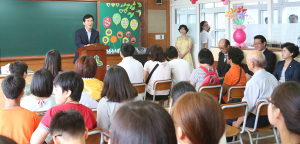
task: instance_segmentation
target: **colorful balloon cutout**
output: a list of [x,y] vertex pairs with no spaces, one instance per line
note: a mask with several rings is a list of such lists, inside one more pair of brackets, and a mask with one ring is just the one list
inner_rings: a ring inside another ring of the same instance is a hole
[[124,36],[122,31],[118,31],[117,33],[117,37],[121,39],[122,37],[123,39],[123,35]]
[[123,18],[121,21],[121,25],[125,30],[127,28],[129,24],[129,20],[127,18]]
[[130,38],[132,34],[131,31],[127,30],[125,33],[125,36],[129,38],[129,36]]
[[112,30],[111,29],[107,29],[106,31],[106,35],[109,36],[113,35],[112,34]]
[[105,17],[103,21],[103,24],[106,29],[110,27],[112,23],[112,19],[109,17]]
[[136,37],[132,37],[130,40],[131,43],[134,44],[137,42],[137,41]]
[[113,16],[113,21],[117,26],[121,21],[121,17],[119,13],[115,13]]
[[112,36],[110,40],[112,43],[116,43],[117,41],[117,37],[116,36]]
[[105,45],[106,44],[109,42],[109,38],[106,36],[105,35],[102,39],[102,41]]
[[240,44],[243,43],[246,39],[246,33],[241,29],[237,29],[234,33],[233,37],[236,42]]
[[134,20],[131,20],[130,24],[131,28],[135,31],[137,29],[138,25],[138,21],[136,19],[132,19]]
[[130,40],[126,37],[125,36],[122,40],[123,43],[128,43],[129,41]]

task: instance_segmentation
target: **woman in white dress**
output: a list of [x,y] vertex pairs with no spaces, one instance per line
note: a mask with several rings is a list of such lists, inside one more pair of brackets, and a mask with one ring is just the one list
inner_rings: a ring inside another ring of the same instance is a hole
[[211,38],[208,32],[209,32],[210,27],[209,26],[207,22],[206,21],[202,21],[200,24],[200,49],[206,48],[207,49],[211,50],[212,42]]

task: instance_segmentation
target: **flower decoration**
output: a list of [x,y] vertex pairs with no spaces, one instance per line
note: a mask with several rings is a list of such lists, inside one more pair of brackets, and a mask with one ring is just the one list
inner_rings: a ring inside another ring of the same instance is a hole
[[246,15],[246,11],[242,12],[242,10],[239,14],[238,12],[239,17],[238,15],[239,19],[243,19],[247,16],[249,15]]
[[245,9],[242,7],[244,6],[238,8],[238,12],[237,9],[235,9],[231,8],[229,12],[226,11],[225,17],[229,18],[227,19],[232,19],[236,25],[243,25],[246,15],[247,17],[246,13],[247,9]]

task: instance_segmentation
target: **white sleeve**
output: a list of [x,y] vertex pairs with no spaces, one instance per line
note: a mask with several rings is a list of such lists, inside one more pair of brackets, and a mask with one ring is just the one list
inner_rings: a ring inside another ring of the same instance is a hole
[[147,61],[144,66],[144,70],[149,72],[150,70],[149,69],[150,65],[150,61]]
[[248,82],[246,86],[246,88],[244,92],[244,96],[242,100],[243,101],[247,102],[248,108],[248,112],[254,111],[252,110],[256,108],[256,104],[257,98],[259,95],[259,90],[260,90],[258,86],[254,83],[250,83]]
[[99,102],[98,106],[97,107],[97,127],[103,129],[101,130],[105,131],[109,129],[109,123],[110,121],[108,111],[106,104],[107,100],[106,98],[102,98]]
[[208,39],[206,33],[204,32],[201,33],[201,38],[202,44],[207,43],[208,43]]

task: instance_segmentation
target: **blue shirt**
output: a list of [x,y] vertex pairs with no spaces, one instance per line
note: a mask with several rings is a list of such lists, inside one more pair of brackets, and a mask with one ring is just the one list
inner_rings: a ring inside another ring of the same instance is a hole
[[87,33],[88,39],[89,44],[90,43],[91,31],[92,30],[88,31],[85,27]]

